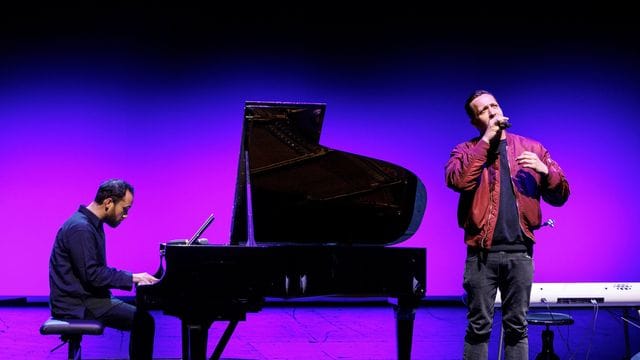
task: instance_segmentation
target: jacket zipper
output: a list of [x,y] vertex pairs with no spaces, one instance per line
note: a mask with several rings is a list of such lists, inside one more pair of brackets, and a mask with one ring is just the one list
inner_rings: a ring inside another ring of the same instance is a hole
[[[511,164],[509,160],[509,156],[507,156],[507,161],[509,169],[509,174],[510,182],[512,186],[512,190],[516,207],[518,218],[518,223],[522,231],[524,232],[524,229],[522,229],[521,219],[519,205],[518,198],[515,190],[516,188],[511,175]],[[509,154],[509,147],[507,143],[506,149],[506,153]]]
[[487,227],[485,228],[485,232],[483,237],[480,242],[481,248],[485,248],[486,246],[485,245],[488,234],[488,226],[490,226],[491,222],[492,213],[493,205],[493,192],[491,188],[491,181],[489,184],[490,189],[489,190],[490,201],[489,204],[489,213],[487,219]]

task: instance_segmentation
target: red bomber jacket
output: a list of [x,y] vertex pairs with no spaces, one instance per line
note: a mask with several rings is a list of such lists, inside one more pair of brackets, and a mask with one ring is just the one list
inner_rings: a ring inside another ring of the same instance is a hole
[[[457,216],[459,226],[464,229],[464,240],[467,245],[473,247],[490,248],[499,210],[500,180],[499,156],[490,154],[490,145],[478,137],[457,145],[452,151],[450,157],[445,166],[445,174],[447,186],[460,194]],[[548,151],[538,142],[515,134],[507,133],[506,137],[509,168],[517,206],[520,225],[525,235],[535,242],[533,231],[541,227],[540,197],[551,206],[562,206],[567,200],[570,193],[569,185],[561,168],[551,157]],[[524,151],[534,152],[549,169],[548,175],[544,176],[529,168],[524,168],[517,163],[516,158]]]

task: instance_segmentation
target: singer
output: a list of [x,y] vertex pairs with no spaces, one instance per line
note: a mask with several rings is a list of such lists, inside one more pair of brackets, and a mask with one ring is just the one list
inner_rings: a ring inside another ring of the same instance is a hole
[[458,206],[458,224],[463,229],[467,252],[463,281],[463,286],[467,296],[467,327],[464,344],[464,359],[487,359],[497,291],[499,287],[502,295],[502,323],[505,341],[505,360],[528,359],[528,334],[526,320],[533,277],[533,248],[535,241],[534,233],[541,225],[540,198],[551,205],[560,206],[567,202],[570,192],[569,185],[562,170],[540,143],[531,139],[506,132],[511,125],[494,96],[486,90],[477,90],[469,96],[464,106],[473,126],[479,131],[479,136],[455,146],[445,166],[445,178],[447,186],[460,194]]

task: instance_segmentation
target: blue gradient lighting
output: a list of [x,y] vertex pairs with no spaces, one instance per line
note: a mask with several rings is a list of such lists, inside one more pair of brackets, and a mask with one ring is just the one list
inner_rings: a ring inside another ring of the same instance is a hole
[[460,296],[465,248],[455,217],[458,196],[444,185],[444,165],[454,145],[476,135],[462,108],[468,92],[480,87],[494,92],[514,126],[509,130],[541,141],[566,172],[573,193],[564,208],[543,207],[543,217],[555,219],[557,227],[539,229],[535,254],[535,282],[606,281],[640,281],[640,263],[637,259],[637,209],[640,199],[634,180],[640,178],[640,167],[634,165],[636,152],[640,147],[640,126],[637,119],[640,84],[637,53],[564,52],[556,49],[543,53],[521,50],[497,61],[476,59],[469,48],[436,47],[431,52],[406,50],[372,59],[365,55],[341,58],[333,53],[320,58],[302,54],[245,53],[193,55],[190,61],[167,60],[158,62],[124,53],[107,58],[43,52],[3,61],[7,74],[0,86],[0,218],[2,222],[2,295],[48,295],[48,258],[57,229],[82,204],[89,204],[100,181],[117,176],[133,183],[137,194],[129,217],[117,230],[107,228],[107,255],[111,266],[134,271],[153,272],[159,264],[158,243],[190,237],[211,212],[217,219],[204,235],[212,243],[225,244],[229,239],[244,102],[250,100],[326,102],[327,107],[321,143],[328,147],[392,162],[413,171],[424,181],[428,194],[426,215],[417,234],[399,246],[427,247],[427,296]]

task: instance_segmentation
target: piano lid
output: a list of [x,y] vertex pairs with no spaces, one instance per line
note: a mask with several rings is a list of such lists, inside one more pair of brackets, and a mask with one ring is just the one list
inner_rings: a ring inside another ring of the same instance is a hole
[[326,105],[314,103],[249,102],[245,103],[244,119],[231,233],[231,244],[272,244],[389,245],[404,241],[415,233],[422,219],[426,204],[426,190],[417,176],[402,167],[380,160],[336,150],[323,146],[319,142]]

